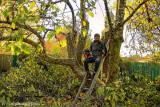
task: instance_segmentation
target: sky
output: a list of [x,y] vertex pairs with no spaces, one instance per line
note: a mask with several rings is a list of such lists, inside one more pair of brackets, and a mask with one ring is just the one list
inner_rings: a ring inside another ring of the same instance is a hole
[[[105,23],[105,17],[106,13],[105,12],[105,8],[103,0],[98,0],[95,6],[97,8],[92,12],[94,13],[94,17],[89,16],[88,19],[88,20],[90,23],[90,30],[93,32],[91,33],[92,39],[95,33],[99,33],[101,36],[101,32],[104,30],[105,26],[104,27]],[[113,3],[117,0],[112,0],[109,2],[109,6],[113,6]],[[114,10],[113,13],[115,13]]]

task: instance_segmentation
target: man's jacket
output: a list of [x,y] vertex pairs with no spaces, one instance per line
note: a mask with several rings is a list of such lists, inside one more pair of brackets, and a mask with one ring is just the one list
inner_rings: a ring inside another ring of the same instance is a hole
[[93,58],[97,58],[98,56],[105,57],[106,53],[107,55],[107,50],[105,44],[103,42],[99,41],[93,41],[90,46],[90,51],[92,52]]

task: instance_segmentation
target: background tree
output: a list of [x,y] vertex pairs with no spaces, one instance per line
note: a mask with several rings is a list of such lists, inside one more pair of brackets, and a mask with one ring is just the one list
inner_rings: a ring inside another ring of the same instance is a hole
[[[109,10],[107,2],[107,0],[104,0],[106,10],[106,14],[108,22],[109,28],[108,32],[106,33],[106,37],[107,39],[109,35],[108,52],[103,65],[103,70],[105,73],[107,78],[106,80],[107,84],[112,82],[116,79],[119,69],[118,64],[119,66],[120,52],[121,45],[123,42],[123,28],[125,23],[127,22],[131,23],[130,25],[130,29],[135,30],[133,26],[137,24],[135,23],[141,23],[142,20],[145,22],[151,22],[152,19],[149,17],[158,17],[154,19],[157,19],[159,16],[155,14],[153,16],[153,12],[154,13],[156,13],[158,6],[157,1],[143,0],[136,0],[132,1],[122,0],[117,0],[116,5],[116,15],[114,19],[114,24],[111,19],[111,15],[109,14]],[[157,26],[155,30],[154,31],[153,29],[154,33],[152,32],[149,33],[153,35],[152,37],[156,39],[152,39],[155,43],[158,39],[160,37],[153,34],[158,30]],[[136,26],[139,32],[142,32],[142,30],[140,26]],[[151,14],[148,16],[149,7],[150,9],[152,14]],[[145,28],[150,28],[149,27],[146,23]],[[138,19],[137,17],[141,17],[142,19]],[[145,32],[149,32],[147,31],[149,30],[145,29]],[[156,20],[152,22],[154,23],[158,20]],[[146,33],[145,34],[143,33],[147,37]],[[126,11],[125,13],[125,9],[126,7]],[[139,21],[137,21],[137,19],[139,20]],[[125,16],[125,20],[124,18]],[[134,19],[134,23],[133,21]],[[134,36],[136,36],[135,34]],[[153,11],[154,9],[154,12]]]

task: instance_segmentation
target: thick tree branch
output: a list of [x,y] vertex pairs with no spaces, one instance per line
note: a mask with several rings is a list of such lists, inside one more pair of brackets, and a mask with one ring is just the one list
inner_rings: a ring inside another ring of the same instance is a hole
[[[31,40],[24,38],[23,37],[23,42],[24,42],[31,45],[36,48],[38,45],[37,43]],[[0,40],[3,41],[16,41],[16,38],[14,37],[8,36],[6,37],[0,37]]]
[[121,23],[119,27],[123,25],[129,20],[132,18],[132,17],[137,11],[140,7],[148,1],[150,0],[144,0],[143,2],[138,5],[128,17]]
[[118,28],[122,26],[128,21],[132,18],[132,17],[137,11],[140,7],[148,1],[150,0],[145,0],[137,6],[133,11],[123,22],[118,24],[114,29],[115,31],[119,29]]
[[147,19],[149,23],[153,20],[152,19],[149,14],[149,10],[146,2],[145,5],[148,18]]
[[61,65],[74,66],[76,64],[76,60],[72,58],[65,59],[64,57],[64,59],[60,58],[55,58],[51,56],[44,54],[40,54],[40,57],[44,60],[48,62],[54,64],[52,63]]
[[106,13],[109,25],[109,28],[112,32],[113,26],[113,25],[111,21],[111,17],[110,17],[108,5],[107,0],[103,0],[105,5]]
[[[39,34],[35,29],[32,28],[28,25],[23,25],[17,22],[15,23],[18,28],[23,28],[28,31],[32,32],[34,34],[39,38],[40,42],[43,47],[43,53],[47,52],[46,51],[44,41],[42,37],[40,36],[40,32]],[[12,22],[8,21],[1,21],[0,19],[0,23],[3,23],[10,24],[11,26]]]

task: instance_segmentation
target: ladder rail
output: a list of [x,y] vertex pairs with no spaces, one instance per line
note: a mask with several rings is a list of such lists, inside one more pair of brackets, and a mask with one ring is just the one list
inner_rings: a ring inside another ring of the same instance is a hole
[[84,85],[86,80],[87,74],[85,74],[84,78],[79,89],[77,94],[76,95],[76,96],[71,107],[74,107],[76,103],[76,101],[77,101],[80,94]]
[[[90,86],[85,97],[86,98],[80,98],[83,100],[83,104],[85,104],[87,100],[87,99],[91,94],[97,81],[96,81],[101,71],[102,65],[104,60],[103,58],[99,66],[98,71],[94,77]],[[78,93],[77,93],[75,98],[73,102],[71,107],[75,107],[77,101],[81,92],[82,92],[82,89],[85,83],[87,75],[87,73],[86,73],[84,78],[78,91]]]
[[97,81],[96,81],[101,71],[102,65],[104,60],[102,60],[99,66],[98,71],[94,77],[91,84],[86,96],[84,100],[83,99],[83,104],[85,104],[87,100],[87,99],[91,94]]

